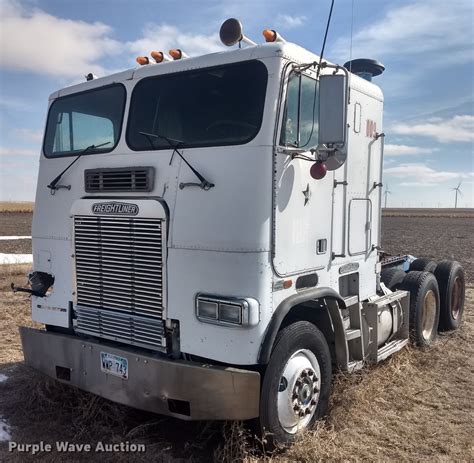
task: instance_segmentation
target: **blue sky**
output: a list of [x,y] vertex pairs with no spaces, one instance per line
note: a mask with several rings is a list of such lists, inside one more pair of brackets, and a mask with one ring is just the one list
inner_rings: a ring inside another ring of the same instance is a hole
[[[243,23],[246,34],[257,41],[262,41],[261,31],[265,28],[276,28],[287,40],[295,42],[319,54],[330,0],[199,1],[143,0],[0,0],[0,200],[33,200],[48,95],[59,88],[82,81],[84,74],[93,71],[97,76],[135,66],[134,58],[153,49],[164,50],[179,46],[190,54],[197,55],[221,49],[218,32],[221,23],[229,17],[238,17]],[[353,0],[336,0],[326,51],[327,59],[343,64],[350,57],[352,4],[353,14],[352,58],[366,57],[378,59],[386,65],[386,72],[376,80],[385,93],[385,126],[386,140],[385,183],[391,190],[388,206],[413,207],[452,207],[454,203],[454,187],[461,181],[462,196],[459,203],[462,207],[474,207],[473,171],[474,142],[474,3],[470,0]]]

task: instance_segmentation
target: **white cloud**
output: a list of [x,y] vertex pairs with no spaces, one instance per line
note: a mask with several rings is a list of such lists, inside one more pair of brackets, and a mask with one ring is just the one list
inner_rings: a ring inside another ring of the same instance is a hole
[[432,149],[413,146],[404,145],[400,144],[386,144],[384,147],[384,154],[387,156],[395,156],[418,155],[424,155],[431,154],[433,150]]
[[[404,58],[408,55],[416,55],[423,59],[423,65],[434,64],[446,66],[453,64],[471,62],[474,58],[474,50],[472,46],[474,34],[472,24],[472,0],[458,0],[452,3],[441,0],[418,0],[402,6],[393,6],[383,17],[371,24],[362,26],[353,36],[353,55],[363,57],[377,57],[381,58],[391,55],[397,58]],[[334,48],[335,55],[344,60],[348,55],[350,39],[346,37],[336,41]],[[432,53],[428,59],[426,53]],[[396,5],[395,1],[388,5]]]
[[0,40],[3,45],[0,48],[0,61],[4,67],[29,71],[45,74],[58,75],[70,77],[89,72],[103,74],[103,66],[97,63],[99,59],[118,50],[120,43],[110,38],[111,28],[103,23],[97,22],[92,24],[81,21],[62,19],[46,13],[38,9],[28,10],[21,7],[18,3],[7,0],[2,3],[2,26],[0,30]]
[[406,180],[403,185],[431,186],[452,180],[456,180],[472,178],[472,173],[442,171],[438,171],[422,163],[403,163],[393,167],[384,168],[384,176],[403,179]]
[[17,138],[21,139],[24,142],[38,142],[42,141],[43,137],[43,132],[40,130],[35,130],[24,128],[16,128],[18,129],[14,129],[14,131],[17,136]]
[[293,16],[286,14],[279,14],[276,19],[276,25],[281,28],[284,29],[290,29],[298,27],[303,25],[307,18],[304,16]]
[[448,119],[433,118],[425,121],[408,124],[400,123],[394,125],[389,129],[394,133],[404,135],[422,136],[434,138],[440,142],[444,143],[453,142],[474,142],[474,116],[470,115],[458,115]]
[[[64,19],[49,14],[39,9],[27,10],[13,0],[3,0],[2,5],[2,25],[0,29],[0,43],[5,44],[0,47],[0,62],[2,67],[70,78],[84,75],[89,72],[100,75],[116,72],[118,68],[126,69],[135,66],[134,56],[148,54],[153,50],[161,50],[166,52],[171,48],[181,48],[191,56],[223,50],[217,33],[210,35],[185,33],[173,25],[165,24],[158,25],[152,24],[145,25],[142,36],[135,41],[121,42],[112,38],[113,32],[111,27],[101,22],[89,23],[83,21]],[[15,108],[15,103],[5,99],[0,104]]]
[[18,156],[35,156],[39,157],[39,150],[21,148],[1,147],[0,148],[0,157],[9,156],[13,157]]
[[184,33],[174,26],[166,24],[157,25],[149,24],[145,28],[142,37],[137,40],[128,42],[125,46],[128,50],[136,55],[149,55],[152,50],[167,52],[172,48],[180,48],[191,56],[210,53],[218,51],[224,48],[220,41],[217,33],[210,35]]

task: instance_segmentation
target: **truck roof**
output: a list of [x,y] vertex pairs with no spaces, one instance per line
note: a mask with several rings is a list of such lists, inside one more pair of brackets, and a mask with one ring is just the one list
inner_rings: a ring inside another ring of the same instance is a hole
[[[49,101],[59,97],[115,83],[152,76],[184,71],[255,59],[274,58],[290,60],[300,64],[318,61],[320,57],[296,44],[288,42],[275,42],[241,48],[229,49],[209,54],[177,60],[141,66],[80,83],[55,91],[49,97]],[[381,89],[373,83],[352,74],[350,86],[379,100],[383,101],[383,95]]]

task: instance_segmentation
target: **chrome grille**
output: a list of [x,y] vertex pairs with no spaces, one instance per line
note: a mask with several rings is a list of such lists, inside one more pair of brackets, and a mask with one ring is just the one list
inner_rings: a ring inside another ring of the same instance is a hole
[[76,330],[83,333],[146,348],[155,349],[163,348],[166,346],[163,322],[159,320],[154,320],[147,317],[130,316],[112,311],[91,309],[79,306],[76,309],[77,318],[76,323]]
[[163,252],[166,248],[163,244],[163,220],[153,218],[131,217],[74,216],[74,232],[76,275],[76,291],[78,320],[76,325],[79,331],[113,339],[121,339],[126,343],[139,345],[142,336],[149,336],[146,326],[163,329],[164,292],[163,287]]

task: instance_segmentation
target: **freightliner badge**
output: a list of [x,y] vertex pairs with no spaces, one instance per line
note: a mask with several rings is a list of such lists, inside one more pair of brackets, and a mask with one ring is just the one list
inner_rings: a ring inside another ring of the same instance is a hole
[[92,206],[92,211],[94,214],[109,215],[137,215],[139,211],[138,205],[130,203],[114,202],[102,202],[100,203],[94,203]]

